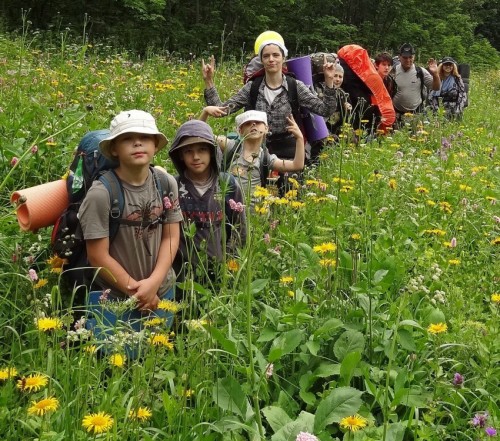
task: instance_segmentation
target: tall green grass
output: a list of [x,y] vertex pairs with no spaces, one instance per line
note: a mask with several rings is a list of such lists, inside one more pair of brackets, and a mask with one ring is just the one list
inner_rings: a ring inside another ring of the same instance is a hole
[[[299,432],[308,432],[323,440],[486,440],[485,427],[499,427],[499,253],[500,241],[498,123],[500,72],[473,73],[469,106],[462,121],[449,123],[441,117],[408,121],[408,127],[369,143],[353,143],[349,126],[339,144],[326,146],[319,167],[307,169],[304,183],[283,199],[263,195],[257,213],[250,214],[249,244],[227,269],[221,286],[187,284],[183,287],[190,293],[176,314],[175,335],[169,330],[155,330],[166,338],[152,343],[148,332],[143,339],[141,360],[119,360],[96,356],[94,339],[68,333],[75,311],[59,282],[60,274],[50,265],[49,228],[35,233],[20,233],[9,198],[11,191],[62,177],[79,140],[87,130],[107,127],[112,116],[124,109],[138,108],[153,112],[162,131],[171,139],[180,123],[200,113],[204,101],[199,59],[189,65],[159,57],[137,61],[127,53],[114,54],[110,48],[72,45],[33,51],[28,36],[18,41],[0,40],[0,152],[1,160],[0,249],[0,434],[2,439],[81,440],[89,438],[127,440],[295,440]],[[218,66],[216,82],[224,98],[241,86],[240,66]],[[85,417],[104,411],[102,435],[89,432],[81,425]],[[34,402],[53,397],[58,407],[41,415],[29,410]],[[233,129],[232,118],[209,121],[218,134]],[[54,318],[55,330],[40,331],[42,317]],[[489,412],[484,428],[471,423],[477,413]],[[31,374],[47,377],[47,384],[29,387]],[[172,169],[165,150],[156,158],[158,163]],[[36,269],[39,281],[31,281],[28,269]]]

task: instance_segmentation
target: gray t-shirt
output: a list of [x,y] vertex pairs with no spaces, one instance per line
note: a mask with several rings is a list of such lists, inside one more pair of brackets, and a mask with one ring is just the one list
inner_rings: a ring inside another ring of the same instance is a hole
[[[146,227],[121,224],[115,238],[110,244],[109,254],[120,263],[130,276],[136,280],[141,280],[149,277],[155,268],[162,235],[162,224],[154,223]],[[79,217],[83,233],[84,239],[99,239],[109,236],[110,197],[107,188],[99,181],[95,181],[89,190],[79,210]],[[143,185],[134,186],[122,181],[124,196],[124,211],[121,218],[136,221],[155,221],[161,217],[163,208],[163,202],[157,189],[151,172]],[[183,218],[179,207],[177,183],[172,176],[167,175],[169,184],[169,198],[172,204],[171,208],[167,210],[163,225],[181,222]],[[160,297],[175,284],[175,272],[171,269],[167,272],[158,292]],[[103,278],[97,274],[97,283],[105,289],[110,288]],[[112,289],[112,295],[122,297],[128,295]]]
[[[230,173],[234,175],[239,183],[243,193],[247,197],[249,193],[252,197],[256,187],[261,185],[260,166],[263,157],[264,151],[261,147],[258,158],[257,156],[254,160],[249,161],[242,156],[244,155],[235,155],[234,161],[230,168]],[[274,154],[269,154],[269,170],[273,170],[274,163],[279,158]]]
[[[393,98],[393,104],[396,110],[400,112],[412,112],[416,110],[422,102],[421,80],[417,76],[417,72],[414,64],[408,71],[404,71],[400,64],[395,69],[395,81],[397,85],[397,90],[396,94]],[[429,90],[432,90],[433,79],[432,75],[424,68],[422,69],[425,87]]]

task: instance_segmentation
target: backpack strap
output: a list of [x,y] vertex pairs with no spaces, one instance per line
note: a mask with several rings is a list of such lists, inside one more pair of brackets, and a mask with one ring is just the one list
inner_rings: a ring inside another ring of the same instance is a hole
[[270,155],[268,150],[266,146],[264,144],[262,147],[263,153],[261,157],[260,166],[260,170],[261,186],[264,188],[268,187],[267,186],[267,180],[269,176],[270,170]]
[[245,111],[251,110],[255,110],[258,96],[259,89],[261,85],[264,78],[264,76],[259,76],[251,80],[251,84],[249,98],[249,102],[248,106],[245,107]]
[[302,128],[302,117],[300,111],[299,101],[298,97],[297,80],[291,75],[287,74],[286,77],[288,88],[288,97],[292,110],[292,114],[298,126]]
[[162,223],[166,218],[167,212],[165,208],[164,201],[164,197],[170,197],[170,186],[168,178],[166,174],[157,170],[154,166],[150,165],[150,169],[154,179],[157,190],[159,194],[163,209],[161,219]]
[[125,204],[124,199],[124,191],[121,182],[114,169],[110,169],[99,175],[98,179],[105,187],[108,191],[110,196],[110,206],[109,229],[110,244],[114,239],[118,232]]
[[422,68],[419,66],[415,66],[416,70],[416,75],[417,77],[420,81],[420,89],[421,95],[422,105],[425,105],[425,102],[426,98],[424,94],[424,84],[425,86],[424,80],[424,76]]

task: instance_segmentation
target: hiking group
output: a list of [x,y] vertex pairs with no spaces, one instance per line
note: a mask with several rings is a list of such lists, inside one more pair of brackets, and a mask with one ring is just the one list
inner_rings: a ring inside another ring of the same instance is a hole
[[[222,101],[214,84],[215,61],[202,62],[206,106],[199,119],[187,121],[180,126],[170,147],[169,156],[178,175],[174,178],[162,167],[152,165],[154,155],[167,146],[167,138],[158,130],[154,116],[140,110],[123,111],[113,118],[109,129],[88,133],[82,140],[71,170],[68,191],[74,196],[70,206],[54,229],[53,240],[55,252],[70,261],[66,272],[77,274],[77,267],[88,266],[99,269],[77,281],[90,292],[85,294],[86,327],[105,343],[114,335],[113,327],[120,321],[128,323],[136,332],[143,329],[143,320],[154,318],[168,327],[173,320],[164,303],[187,296],[186,284],[175,292],[176,281],[217,282],[221,274],[221,265],[231,256],[236,256],[246,242],[247,216],[252,214],[253,194],[257,186],[265,187],[270,173],[280,173],[276,184],[281,195],[287,191],[287,173],[297,172],[299,181],[306,159],[306,144],[312,161],[317,161],[324,140],[309,143],[303,121],[308,112],[321,116],[332,137],[339,134],[344,122],[360,125],[369,116],[373,135],[387,131],[397,115],[399,121],[406,113],[425,113],[428,98],[435,112],[442,104],[448,117],[460,117],[467,101],[464,84],[457,71],[457,62],[446,56],[439,65],[435,60],[429,60],[427,69],[414,65],[415,51],[410,44],[401,45],[396,67],[389,53],[378,54],[373,64],[364,49],[354,45],[340,49],[338,54],[316,54],[311,57],[311,84],[307,85],[286,69],[285,62],[288,52],[283,39],[277,32],[268,31],[257,37],[254,57],[245,69],[245,85],[226,101]],[[234,135],[215,136],[206,119],[224,117],[241,109],[245,111],[236,116],[236,131]],[[128,312],[112,313],[107,306],[116,301],[128,301],[132,304]],[[101,155],[104,163],[97,167],[95,159]],[[92,162],[84,162],[85,156],[94,158]],[[350,58],[362,60],[357,66]]]

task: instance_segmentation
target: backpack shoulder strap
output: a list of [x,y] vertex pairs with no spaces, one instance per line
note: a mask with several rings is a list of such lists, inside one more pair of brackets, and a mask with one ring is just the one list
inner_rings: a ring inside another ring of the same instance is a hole
[[245,107],[245,111],[251,110],[255,110],[256,106],[259,89],[261,85],[264,78],[264,76],[258,76],[251,80],[250,94],[249,99],[249,105]]
[[291,105],[292,111],[294,118],[300,127],[301,119],[299,101],[298,97],[297,80],[291,75],[287,73],[286,77],[288,88],[288,97]]
[[111,243],[117,235],[120,224],[120,220],[122,216],[125,204],[124,199],[124,191],[120,180],[116,173],[112,168],[99,175],[98,179],[105,187],[109,191],[110,198],[109,234],[110,240]]
[[425,102],[424,87],[425,85],[424,80],[424,76],[422,68],[419,66],[415,66],[416,70],[416,75],[417,77],[420,81],[420,87],[422,102],[423,103]]
[[264,189],[267,185],[267,180],[269,176],[270,170],[270,155],[268,150],[266,146],[264,144],[262,147],[263,151],[260,162],[260,173],[261,185]]
[[170,197],[170,185],[168,177],[166,174],[156,169],[154,166],[150,165],[150,169],[152,173],[156,188],[160,196],[161,201],[162,205],[162,221],[166,220],[166,214],[167,214],[164,203],[164,199],[167,197]]

